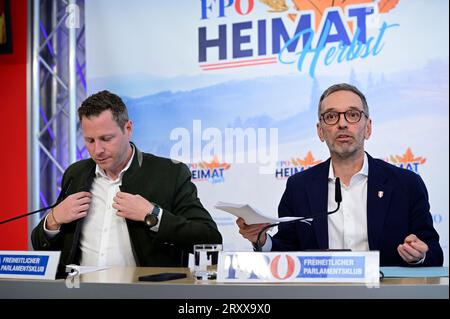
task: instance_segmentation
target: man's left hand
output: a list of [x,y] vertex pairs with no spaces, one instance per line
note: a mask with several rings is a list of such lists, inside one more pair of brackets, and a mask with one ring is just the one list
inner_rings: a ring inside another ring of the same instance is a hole
[[414,234],[410,234],[405,238],[404,243],[399,245],[397,248],[397,250],[402,259],[408,263],[414,263],[419,261],[425,257],[425,253],[428,251],[428,247],[426,243],[422,241]]
[[154,206],[146,199],[139,195],[134,195],[124,192],[118,192],[113,199],[113,208],[117,209],[117,216],[123,217],[129,219],[137,221],[143,221],[146,215],[153,210]]

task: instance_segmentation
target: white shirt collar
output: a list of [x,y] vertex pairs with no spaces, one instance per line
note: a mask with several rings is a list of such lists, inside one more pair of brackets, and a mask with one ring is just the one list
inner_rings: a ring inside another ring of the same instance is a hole
[[[364,154],[363,165],[360,171],[355,174],[352,178],[359,175],[366,177],[368,177],[369,167],[367,155],[364,151]],[[333,167],[333,163],[331,159],[330,160],[329,172],[328,179],[331,180],[335,181],[335,177]]]
[[[131,143],[132,151],[132,155],[126,166],[123,168],[119,174],[117,179],[121,179],[126,170],[129,168],[131,164],[134,157],[135,152],[135,148]],[[95,173],[98,178],[100,176],[108,179],[112,179],[104,172],[104,170],[100,168],[98,164],[96,164],[96,166]]]

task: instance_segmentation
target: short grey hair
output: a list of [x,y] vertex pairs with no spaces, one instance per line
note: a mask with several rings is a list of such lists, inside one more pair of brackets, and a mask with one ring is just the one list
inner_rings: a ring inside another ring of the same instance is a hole
[[335,92],[340,91],[349,91],[354,93],[359,96],[361,100],[363,105],[363,109],[367,116],[369,117],[369,109],[365,95],[357,88],[354,86],[350,84],[346,83],[338,83],[340,84],[335,84],[326,89],[322,94],[319,101],[318,110],[318,116],[320,120],[321,114],[321,105],[323,100],[328,96]]

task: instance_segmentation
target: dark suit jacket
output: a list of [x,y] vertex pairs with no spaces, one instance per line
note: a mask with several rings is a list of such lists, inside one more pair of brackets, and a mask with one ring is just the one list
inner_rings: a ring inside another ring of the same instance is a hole
[[[222,243],[222,238],[215,223],[198,198],[196,187],[191,181],[191,175],[187,166],[181,163],[176,163],[171,160],[144,153],[135,148],[135,154],[130,166],[123,176],[121,191],[133,194],[139,194],[151,202],[158,204],[164,210],[158,232],[152,232],[144,222],[130,220],[126,220],[134,256],[138,266],[187,266],[188,253],[192,251],[193,245],[201,243]],[[83,219],[62,225],[59,234],[54,238],[48,239],[43,228],[44,218],[32,232],[32,243],[35,250],[61,250],[61,264],[79,263],[80,257],[79,242]],[[91,159],[86,159],[73,164],[64,173],[62,185],[66,185],[70,179],[73,179],[67,192],[67,196],[80,191],[89,191],[95,176],[95,162]],[[62,201],[64,194],[60,194],[58,201]]]
[[[443,262],[443,253],[439,243],[439,236],[433,227],[427,190],[420,176],[410,171],[402,169],[378,159],[374,159],[368,154],[369,169],[367,199],[367,220],[369,249],[380,251],[380,266],[404,266],[409,265],[398,255],[397,246],[402,243],[407,235],[414,234],[428,245],[429,250],[422,266],[441,266]],[[309,216],[323,213],[323,217],[315,218],[310,225],[300,222],[289,224],[280,225],[278,232],[273,239],[272,251],[290,251],[328,248],[328,217],[326,219],[328,195],[328,178],[330,159],[325,162],[317,165],[305,171],[295,174],[288,179],[286,188],[279,205],[279,216]],[[383,197],[378,196],[379,191],[383,191]]]

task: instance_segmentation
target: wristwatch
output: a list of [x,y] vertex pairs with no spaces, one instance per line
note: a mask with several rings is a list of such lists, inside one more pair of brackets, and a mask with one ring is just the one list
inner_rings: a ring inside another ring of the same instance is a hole
[[161,208],[157,205],[153,203],[152,203],[154,206],[153,210],[146,215],[144,219],[145,224],[150,227],[154,227],[158,223],[159,219],[159,216]]

